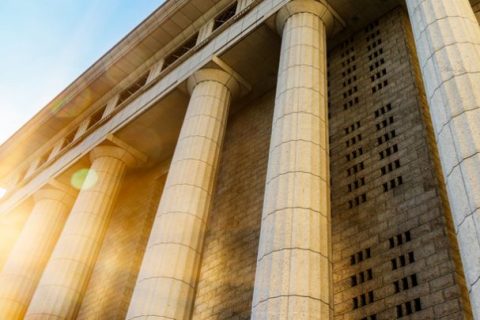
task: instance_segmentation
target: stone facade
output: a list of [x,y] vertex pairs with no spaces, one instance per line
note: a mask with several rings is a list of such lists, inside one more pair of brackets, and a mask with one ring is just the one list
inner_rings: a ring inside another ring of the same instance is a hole
[[[475,76],[478,59],[479,3],[460,0],[441,6],[434,0],[400,2],[395,5],[366,6],[359,17],[335,1],[294,0],[232,1],[184,0],[185,7],[169,1],[158,12],[172,15],[183,9],[174,27],[197,28],[201,32],[177,35],[175,46],[150,58],[141,55],[127,63],[143,62],[114,93],[105,95],[98,104],[102,106],[74,125],[81,129],[48,146],[54,152],[27,165],[28,176],[18,183],[18,173],[12,176],[14,188],[0,204],[0,319],[150,319],[362,319],[480,319],[478,296],[478,256],[475,166],[479,125],[474,121],[478,104]],[[65,186],[81,167],[91,168],[77,193]],[[130,41],[152,32],[151,19],[147,19]],[[465,192],[458,194],[455,171],[460,170]],[[442,132],[444,119],[451,128],[450,141]],[[459,56],[443,55],[444,48],[454,48]],[[454,114],[454,102],[465,108]],[[44,200],[45,189],[56,196]],[[432,58],[440,68],[429,69]],[[463,90],[451,91],[450,82]],[[454,125],[465,117],[466,126]],[[471,32],[462,36],[461,31],[468,27]],[[255,52],[258,46],[269,50]]]
[[415,61],[405,12],[397,9],[370,24],[363,30],[345,41],[330,53],[330,129],[332,181],[332,224],[334,264],[335,319],[391,319],[412,313],[414,319],[463,319],[470,309],[461,294],[464,283],[453,261],[455,254],[454,245],[448,237],[449,232],[434,165],[428,143],[428,129],[422,116],[423,101],[419,98],[423,90],[415,75]]

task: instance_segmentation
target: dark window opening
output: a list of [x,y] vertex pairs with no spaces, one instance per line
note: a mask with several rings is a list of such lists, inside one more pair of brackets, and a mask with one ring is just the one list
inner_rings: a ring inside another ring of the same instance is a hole
[[413,310],[412,309],[411,302],[409,301],[405,303],[406,310],[406,314],[408,315],[412,314]]
[[369,291],[371,292],[368,292],[368,303],[373,303],[374,301],[374,295],[373,291]]
[[[410,230],[409,230],[405,232],[397,235],[390,238],[389,239],[390,248],[401,245],[412,240]],[[396,238],[396,242],[395,240]]]
[[[405,234],[406,242],[412,241],[411,240],[411,235],[410,231],[406,231]],[[396,163],[398,160],[395,162]]]
[[400,234],[395,237],[397,237],[397,241],[398,245],[404,244],[403,243],[403,239],[401,234]]
[[397,268],[397,263],[396,259],[392,259],[391,262],[392,266],[392,270],[396,270]]
[[422,310],[422,307],[420,298],[418,298],[414,299],[414,301],[415,311],[419,311]]
[[90,117],[87,129],[93,126],[101,120],[106,109],[106,106],[104,106],[98,110],[94,113]]
[[415,262],[414,252],[409,252],[408,254],[410,264],[411,263]]
[[68,134],[64,139],[61,149],[65,148],[67,146],[73,142],[75,138],[76,134],[76,130],[74,130]]
[[163,68],[164,69],[165,69],[172,64],[191,49],[195,46],[197,41],[198,35],[198,33],[194,35],[186,41],[180,46],[166,57],[164,61]]
[[400,291],[399,281],[395,281],[394,283],[395,293],[401,292]]
[[418,282],[416,274],[413,274],[410,276],[411,280],[412,287],[414,287],[418,285]]
[[401,305],[397,305],[396,308],[397,318],[399,318],[403,317],[403,312],[402,307]]
[[145,85],[148,77],[148,73],[147,73],[143,75],[138,79],[131,85],[125,89],[119,94],[119,98],[116,105],[120,105],[122,103],[135,93],[142,87]]
[[369,280],[373,279],[373,273],[372,269],[368,269],[367,272],[367,280]]
[[357,280],[355,275],[354,275],[352,276],[351,277],[351,287],[355,287],[357,284]]
[[363,261],[363,252],[361,251],[357,253],[358,257],[358,261],[360,262]]
[[213,30],[215,30],[218,28],[233,17],[235,15],[237,6],[237,3],[235,2],[215,18],[214,23]]

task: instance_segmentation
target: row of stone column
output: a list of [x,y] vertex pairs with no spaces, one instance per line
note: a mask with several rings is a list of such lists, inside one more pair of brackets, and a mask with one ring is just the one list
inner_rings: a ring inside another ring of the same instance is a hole
[[[277,15],[277,25],[283,36],[276,95],[252,310],[252,319],[329,319],[332,315],[332,304],[327,105],[326,88],[326,34],[334,20],[333,14],[323,2],[312,0],[293,0],[283,7]],[[127,319],[189,319],[191,315],[206,229],[230,103],[239,90],[237,81],[230,75],[221,70],[205,69],[195,73],[188,82],[191,97],[127,315]],[[97,179],[90,188],[81,190],[77,197],[61,190],[47,189],[38,192],[34,209],[0,276],[0,319],[72,319],[77,312],[105,233],[114,202],[127,167],[139,161],[128,151],[119,147],[101,146],[91,152],[92,166],[87,179]],[[432,114],[447,110],[447,116],[437,129],[441,156],[455,218],[460,215],[459,240],[474,307],[474,314],[478,317],[480,254],[477,199],[480,192],[477,176],[462,176],[468,210],[456,207],[455,181],[449,175],[455,170],[477,170],[479,121],[475,121],[480,101],[475,92],[454,91],[451,86],[467,85],[477,89],[476,72],[480,70],[480,34],[467,0],[438,1],[434,0],[407,0],[411,15]],[[442,128],[458,116],[464,117],[468,128],[449,125],[451,134],[459,138],[466,138],[473,143],[463,148],[462,140],[455,143],[457,151],[451,170],[448,153],[442,148]],[[447,20],[452,31],[461,26],[470,28],[469,35],[451,33],[449,37],[432,39],[437,29],[447,31],[442,25]],[[467,52],[470,59],[456,59],[446,54],[449,50]],[[456,13],[453,18],[448,15],[450,9]]]
[[36,193],[34,207],[0,275],[0,319],[48,319],[52,318],[71,319],[78,310],[82,295],[94,265],[106,228],[126,167],[135,163],[135,158],[127,150],[114,146],[100,146],[93,149],[90,155],[92,164],[85,182],[92,185],[80,191],[77,197],[67,189],[63,190],[47,187]]
[[[43,189],[36,194],[34,208],[0,276],[0,319],[72,319],[78,312],[87,283],[94,266],[121,183],[127,167],[135,166],[137,159],[128,150],[115,146],[101,146],[93,149],[90,155],[92,164],[84,184],[90,187],[81,190],[76,198],[67,191],[50,188]],[[186,319],[192,306],[197,273],[199,268],[205,230],[231,97],[238,92],[239,86],[232,76],[220,70],[206,69],[195,73],[188,81],[191,98],[173,158],[159,208],[138,279],[129,314],[134,314],[133,317],[168,313],[172,319]]]
[[[283,32],[283,38],[269,158],[252,313],[252,319],[314,319],[329,318],[332,314],[331,257],[329,225],[328,154],[326,116],[326,25],[333,25],[333,16],[321,2],[296,0],[286,5],[279,14],[279,27]],[[224,132],[230,99],[235,93],[236,81],[226,74],[204,69],[189,80],[189,88],[195,86],[173,158],[172,163],[126,319],[189,319],[191,315],[207,220]]]

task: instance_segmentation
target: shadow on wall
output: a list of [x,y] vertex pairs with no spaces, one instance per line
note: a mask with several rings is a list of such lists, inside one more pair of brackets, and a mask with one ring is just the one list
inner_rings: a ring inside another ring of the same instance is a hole
[[240,107],[242,112],[236,112],[229,118],[211,213],[208,225],[193,317],[195,319],[250,319],[250,315],[257,255],[262,208],[270,139],[274,97],[274,90],[252,103]]

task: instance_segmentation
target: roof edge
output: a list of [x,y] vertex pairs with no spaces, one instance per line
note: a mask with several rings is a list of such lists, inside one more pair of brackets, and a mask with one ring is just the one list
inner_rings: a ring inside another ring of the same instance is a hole
[[79,93],[87,87],[94,80],[99,76],[98,72],[103,72],[116,61],[123,56],[124,52],[122,52],[123,48],[127,46],[131,46],[133,42],[139,42],[138,34],[147,31],[151,25],[159,23],[171,14],[176,11],[175,9],[181,6],[189,0],[167,0],[144,19],[134,28],[123,37],[112,47],[99,58],[89,67],[78,76],[49,102],[39,110],[35,114],[0,145],[0,155],[6,151],[15,143],[19,136],[26,134],[28,135],[28,131],[36,127],[52,117],[48,110],[61,103],[63,99]]

